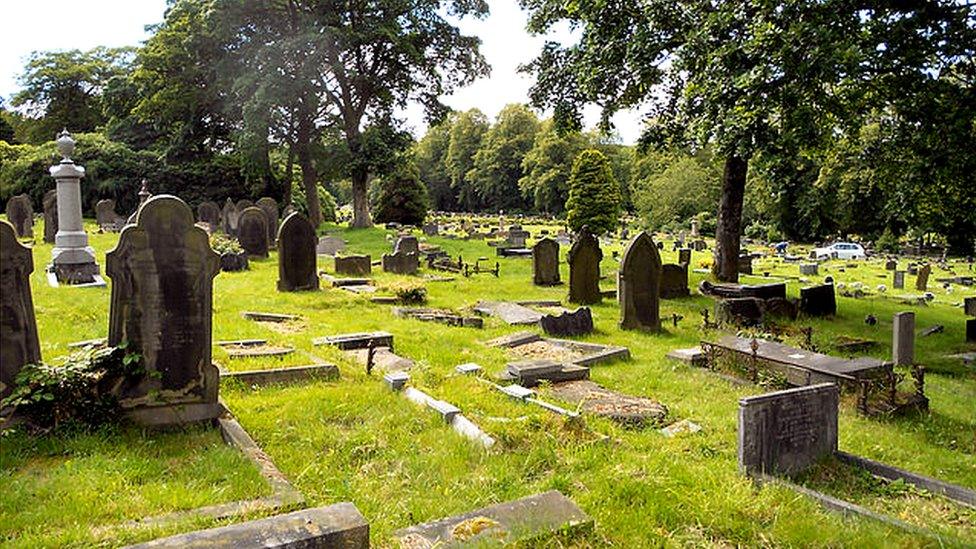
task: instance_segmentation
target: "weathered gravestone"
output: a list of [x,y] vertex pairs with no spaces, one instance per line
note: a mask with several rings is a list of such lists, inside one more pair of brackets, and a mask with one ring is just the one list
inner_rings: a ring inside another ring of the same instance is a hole
[[902,271],[896,270],[893,274],[893,288],[898,289],[904,289],[905,283],[906,271]]
[[801,288],[800,293],[800,312],[809,316],[832,316],[836,315],[836,300],[833,284],[824,284],[809,287]]
[[422,230],[425,236],[437,236],[439,232],[439,226],[435,223],[427,223],[422,226]]
[[419,254],[415,252],[409,253],[401,251],[397,251],[392,254],[384,254],[382,257],[382,267],[384,272],[399,274],[410,275],[416,274],[419,268]]
[[319,280],[317,272],[316,236],[314,227],[302,213],[292,213],[282,224],[278,232],[278,242],[279,254],[278,258],[279,276],[277,287],[279,291],[294,291],[315,290],[319,289]]
[[526,244],[526,241],[529,236],[528,232],[522,229],[521,225],[513,225],[510,226],[506,240],[506,246],[517,248],[524,248]]
[[927,284],[931,271],[931,267],[928,263],[919,268],[918,271],[916,281],[916,290],[925,292],[927,289]]
[[239,219],[239,212],[232,199],[227,198],[223,208],[221,211],[221,230],[226,234],[232,236],[236,236]]
[[96,222],[102,230],[111,231],[115,231],[120,230],[125,223],[125,219],[115,211],[115,201],[112,199],[102,199],[97,202],[95,206]]
[[688,264],[664,264],[661,269],[661,280],[659,290],[659,296],[663,299],[673,299],[690,296],[690,292],[688,286]]
[[692,250],[689,248],[682,248],[678,250],[679,253],[678,264],[689,265],[691,261]]
[[740,254],[738,258],[738,272],[741,274],[753,274],[752,261],[752,256],[747,254]]
[[266,215],[268,223],[268,237],[269,247],[274,248],[276,235],[278,230],[279,212],[277,201],[269,197],[263,197],[258,199],[255,205],[260,208]]
[[351,255],[347,256],[335,256],[335,273],[350,276],[363,276],[371,273],[371,257],[367,255]]
[[255,203],[249,199],[240,199],[236,204],[237,211],[241,213],[247,208],[255,206]]
[[394,246],[393,252],[396,253],[402,252],[408,254],[419,254],[419,243],[416,237],[411,235],[403,235],[398,238]]
[[599,288],[600,266],[603,256],[599,243],[588,227],[584,226],[569,251],[567,257],[570,269],[570,278],[569,301],[575,303],[586,305],[600,302],[602,297]]
[[549,314],[542,316],[539,322],[545,333],[549,335],[562,337],[569,336],[576,336],[588,334],[592,332],[594,328],[591,311],[588,307],[581,307],[572,312],[566,311],[557,316]]
[[799,271],[801,275],[808,276],[818,275],[818,263],[804,263],[799,265]]
[[660,330],[659,308],[659,291],[661,279],[661,262],[659,252],[650,235],[643,231],[633,239],[624,253],[618,275],[617,291],[621,314],[620,327],[626,329]]
[[802,471],[824,457],[832,455],[838,448],[838,416],[839,390],[836,384],[826,383],[773,392],[740,399],[738,434],[738,459],[740,470],[746,474],[792,474]]
[[245,209],[241,212],[238,222],[238,240],[243,249],[251,256],[264,258],[268,257],[268,247],[269,249],[267,226],[267,216],[260,208],[252,206]]
[[552,239],[548,238],[543,238],[536,243],[532,249],[534,276],[534,285],[548,286],[560,284],[559,261],[559,243]]
[[54,243],[58,228],[57,189],[51,189],[45,193],[43,198],[44,220],[44,242],[49,243]]
[[31,249],[19,243],[13,225],[0,219],[0,302],[0,399],[7,397],[12,390],[17,373],[24,365],[39,362],[41,358],[38,336],[29,278],[34,269]]
[[21,194],[12,197],[7,201],[5,213],[18,238],[33,238],[33,209],[29,197],[25,194]]
[[897,268],[897,261],[893,260],[887,260],[885,264],[885,269],[889,271],[895,271]]
[[204,201],[199,204],[197,208],[197,221],[200,222],[206,223],[214,230],[221,225],[221,211],[218,205],[211,201]]
[[208,233],[194,225],[193,212],[182,200],[170,195],[156,195],[139,208],[135,224],[124,227],[116,248],[107,254],[106,273],[112,280],[108,343],[114,346],[126,340],[141,356],[144,372],[120,388],[120,402],[124,408],[133,409],[133,418],[140,422],[158,424],[205,420],[218,416],[222,408],[218,403],[219,374],[211,359],[213,279],[219,271],[219,257],[210,247]]
[[317,245],[317,253],[323,255],[334,256],[346,249],[346,244],[344,240],[338,237],[326,235],[320,238]]
[[892,351],[893,361],[896,366],[910,366],[914,364],[915,315],[914,312],[902,312],[894,314],[893,325]]

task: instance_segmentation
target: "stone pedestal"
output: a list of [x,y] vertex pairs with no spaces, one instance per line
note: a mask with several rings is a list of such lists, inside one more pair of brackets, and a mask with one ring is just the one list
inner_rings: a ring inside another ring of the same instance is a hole
[[80,181],[85,174],[84,168],[76,165],[70,158],[75,145],[68,132],[63,131],[57,141],[58,148],[63,157],[59,164],[50,168],[50,173],[57,183],[57,197],[58,231],[55,236],[55,246],[52,252],[52,268],[59,282],[71,284],[91,283],[99,273],[99,269],[93,248],[88,245],[88,239],[83,227]]

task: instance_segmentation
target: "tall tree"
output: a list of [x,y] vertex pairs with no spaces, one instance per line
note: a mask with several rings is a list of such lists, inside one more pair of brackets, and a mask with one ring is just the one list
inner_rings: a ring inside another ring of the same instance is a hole
[[482,145],[482,141],[490,126],[487,117],[479,109],[471,109],[457,115],[451,129],[447,154],[445,160],[447,171],[451,181],[451,186],[460,208],[467,211],[476,211],[481,209],[481,202],[469,177],[471,170],[474,166],[474,157]]
[[588,149],[581,152],[574,162],[569,182],[569,196],[565,205],[567,212],[567,223],[574,232],[587,225],[594,234],[598,235],[612,230],[619,225],[620,201],[619,187],[614,177],[610,164],[604,154],[595,149]]
[[426,134],[416,145],[414,151],[414,156],[420,179],[426,185],[431,205],[434,209],[444,211],[454,211],[457,207],[457,203],[451,187],[451,179],[447,167],[446,160],[450,143],[451,131],[456,114],[452,113],[444,121],[429,128]]
[[524,174],[522,160],[532,147],[539,125],[538,118],[527,106],[519,104],[509,104],[501,110],[494,124],[485,135],[482,144],[474,158],[474,165],[468,176],[482,203],[491,210],[520,210],[525,208],[526,204],[519,189],[519,181]]
[[524,196],[534,204],[535,209],[541,212],[555,215],[563,212],[568,195],[570,174],[576,157],[586,145],[584,138],[578,132],[558,133],[552,119],[544,120],[534,139],[533,146],[522,159],[522,168],[525,175],[519,181],[519,186]]

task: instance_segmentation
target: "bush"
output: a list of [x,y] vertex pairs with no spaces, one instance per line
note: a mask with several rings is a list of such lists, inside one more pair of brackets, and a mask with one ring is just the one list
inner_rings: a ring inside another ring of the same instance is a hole
[[210,243],[211,247],[218,255],[222,255],[226,253],[239,254],[244,251],[238,241],[222,233],[213,233],[210,237]]
[[[337,207],[335,198],[321,184],[317,184],[317,188],[322,216],[324,222],[333,223],[337,221],[336,213]],[[292,181],[291,206],[304,215],[308,216],[307,200],[303,185],[300,181]]]
[[378,182],[378,191],[373,208],[373,220],[378,223],[389,223],[394,222],[406,225],[421,225],[426,218],[428,209],[427,187],[420,181],[417,168],[411,164],[400,168],[390,175],[383,178]]
[[427,292],[426,287],[420,284],[412,283],[395,283],[387,286],[387,289],[393,292],[399,302],[403,304],[422,304],[426,302],[427,298]]
[[566,204],[568,226],[574,231],[578,231],[584,226],[588,226],[594,234],[602,234],[613,230],[619,225],[621,202],[619,190],[607,158],[598,150],[590,149],[582,152],[577,156],[572,169],[569,185],[569,195]]
[[880,251],[892,253],[898,253],[900,250],[900,245],[898,237],[887,226],[875,243],[875,248]]

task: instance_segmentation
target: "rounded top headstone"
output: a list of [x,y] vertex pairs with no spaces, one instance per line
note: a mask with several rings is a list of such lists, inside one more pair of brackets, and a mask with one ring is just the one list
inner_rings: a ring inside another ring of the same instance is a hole
[[57,137],[56,142],[58,150],[62,156],[64,161],[70,161],[75,148],[75,143],[70,134],[66,129],[64,129]]

